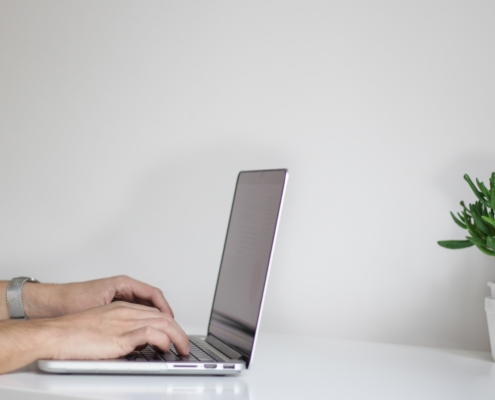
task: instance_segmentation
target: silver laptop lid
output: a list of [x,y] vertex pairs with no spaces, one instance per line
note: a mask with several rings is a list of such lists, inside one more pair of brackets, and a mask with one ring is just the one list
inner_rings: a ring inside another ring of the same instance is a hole
[[252,357],[263,301],[264,294],[278,226],[288,174],[286,168],[276,170],[252,171],[240,171],[237,181],[217,283],[208,330],[208,337],[212,336],[240,353],[248,366]]

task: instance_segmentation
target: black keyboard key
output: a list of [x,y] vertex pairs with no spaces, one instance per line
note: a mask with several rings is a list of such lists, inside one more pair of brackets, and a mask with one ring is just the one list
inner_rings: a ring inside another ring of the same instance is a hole
[[151,355],[155,354],[155,350],[154,350],[150,348],[146,348],[142,350],[139,352],[145,355]]
[[214,353],[208,349],[206,343],[200,340],[190,341],[191,346],[191,350],[194,347],[198,348],[201,352],[203,352],[213,360],[215,361],[222,362],[223,360],[218,356]]
[[160,356],[164,361],[175,361],[179,360],[179,357],[178,357],[174,354],[172,352],[168,351],[169,352],[161,353]]
[[147,346],[147,347],[141,350],[140,352],[142,356],[146,358],[146,360],[151,361],[157,361],[155,360],[161,361],[161,359],[157,356],[155,351],[154,350],[154,349],[149,346]]
[[188,354],[190,355],[184,356],[180,355],[179,358],[180,361],[183,361],[194,362],[194,363],[198,361],[196,357],[195,358],[192,354]]
[[209,350],[203,342],[190,342],[190,354],[187,356],[180,355],[173,344],[170,345],[170,350],[166,352],[163,352],[158,349],[156,350],[151,346],[147,346],[143,349],[139,351],[134,351],[125,357],[130,361],[164,361],[168,362],[172,361],[174,362],[178,361],[185,362],[212,362],[217,361],[222,362],[223,360],[214,353]]
[[204,362],[210,362],[215,361],[212,357],[206,354],[202,355],[198,354],[196,357],[199,361]]
[[129,354],[124,357],[129,361],[147,361],[147,359],[137,352],[133,352]]

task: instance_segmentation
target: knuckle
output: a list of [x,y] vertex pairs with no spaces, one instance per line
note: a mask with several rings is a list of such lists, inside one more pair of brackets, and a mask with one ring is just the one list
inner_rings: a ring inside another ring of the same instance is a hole
[[121,301],[116,301],[112,303],[112,308],[113,308],[117,310],[122,310],[127,308],[125,302]]
[[121,304],[117,304],[114,308],[114,311],[117,317],[122,318],[129,316],[131,310],[130,308],[126,306],[125,302],[117,302]]
[[149,326],[146,326],[142,328],[143,333],[146,338],[148,338],[152,336],[154,332],[154,330],[153,328]]
[[115,279],[119,282],[125,282],[131,279],[126,275],[125,275],[121,274],[123,275],[118,275],[113,278]]

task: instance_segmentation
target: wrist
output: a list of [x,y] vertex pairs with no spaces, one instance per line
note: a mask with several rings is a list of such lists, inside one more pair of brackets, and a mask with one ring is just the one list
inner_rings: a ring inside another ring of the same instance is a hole
[[64,339],[64,329],[61,329],[59,318],[43,318],[35,320],[28,321],[31,325],[32,332],[31,335],[37,337],[37,347],[35,351],[36,356],[36,360],[41,359],[54,359],[56,354]]
[[10,318],[8,311],[8,309],[6,299],[6,290],[8,285],[8,281],[1,281],[0,284],[0,320],[5,320]]
[[33,319],[40,318],[47,318],[59,316],[57,309],[57,299],[58,285],[54,284],[32,283],[26,282],[23,288],[23,292],[22,296],[25,313],[27,318]]

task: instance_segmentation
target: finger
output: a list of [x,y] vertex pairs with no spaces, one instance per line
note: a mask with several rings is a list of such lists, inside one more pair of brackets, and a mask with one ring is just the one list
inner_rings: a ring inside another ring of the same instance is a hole
[[150,344],[159,348],[163,351],[168,351],[170,347],[170,339],[165,333],[158,329],[154,328],[150,326],[145,326],[128,332],[122,336],[124,340],[126,349],[131,349],[148,344]]
[[141,328],[148,326],[159,330],[167,335],[172,343],[174,344],[178,352],[182,355],[189,355],[189,340],[187,336],[182,329],[176,322],[175,320],[168,316],[165,316],[161,318],[157,318],[143,319],[135,320],[135,330]]
[[121,277],[117,289],[116,296],[128,301],[141,300],[157,308],[164,313],[174,317],[173,311],[166,300],[161,290],[155,287],[128,277]]
[[108,307],[116,309],[122,308],[135,310],[143,312],[151,312],[159,315],[163,314],[157,308],[140,304],[136,303],[130,303],[125,301],[117,300],[106,306],[101,306],[104,307]]
[[134,321],[134,327],[136,328],[151,324],[156,327],[161,328],[168,333],[170,331],[174,332],[176,336],[175,336],[179,346],[184,350],[188,346],[189,341],[185,332],[184,331],[174,318],[169,315],[165,314],[154,308],[141,305],[123,302],[118,302],[115,311],[124,313],[125,314],[118,316],[129,321]]

